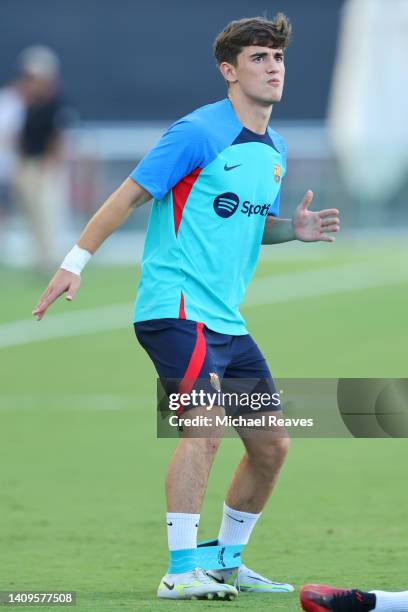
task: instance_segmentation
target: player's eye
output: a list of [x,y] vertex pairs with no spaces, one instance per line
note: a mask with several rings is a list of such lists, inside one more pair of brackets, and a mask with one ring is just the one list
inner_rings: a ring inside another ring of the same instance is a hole
[[255,56],[253,59],[254,62],[259,63],[263,60],[263,56],[259,55],[260,56]]
[[280,62],[283,62],[284,58],[283,54],[277,54],[275,57],[276,60]]

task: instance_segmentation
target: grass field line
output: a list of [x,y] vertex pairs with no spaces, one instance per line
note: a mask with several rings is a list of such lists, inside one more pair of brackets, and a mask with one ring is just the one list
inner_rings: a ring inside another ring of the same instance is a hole
[[248,307],[284,302],[333,294],[388,286],[408,282],[408,267],[401,260],[392,257],[382,261],[373,261],[356,264],[350,263],[328,268],[322,268],[289,274],[268,276],[257,279],[250,285],[244,305]]
[[47,314],[43,321],[37,322],[34,318],[15,321],[0,326],[0,348],[4,348],[19,345],[85,334],[95,333],[120,329],[131,326],[132,310],[132,304],[113,304],[58,314]]
[[[391,258],[383,261],[355,264],[345,264],[334,267],[283,274],[276,274],[254,280],[250,286],[244,306],[248,307],[285,302],[334,294],[387,286],[408,282],[408,268],[398,259]],[[4,348],[85,334],[89,334],[131,327],[132,304],[112,304],[58,314],[50,314],[40,323],[32,319],[24,319],[0,325],[0,348]]]
[[[0,411],[29,410],[29,409],[56,410],[92,410],[104,411],[133,410],[135,405],[135,398],[131,396],[124,396],[120,394],[114,394],[110,393],[102,394],[76,394],[65,396],[54,396],[44,395],[40,396],[32,395],[0,395]],[[143,395],[143,400],[149,400],[151,399]],[[138,402],[142,401],[138,395]]]

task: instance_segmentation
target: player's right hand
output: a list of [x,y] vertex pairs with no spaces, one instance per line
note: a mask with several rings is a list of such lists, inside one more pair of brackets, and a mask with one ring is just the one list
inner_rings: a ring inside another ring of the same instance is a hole
[[81,278],[77,275],[60,268],[56,273],[50,282],[47,288],[41,297],[39,302],[32,312],[32,313],[38,321],[42,319],[50,305],[60,296],[66,292],[66,299],[71,302],[74,298],[76,293],[80,286]]

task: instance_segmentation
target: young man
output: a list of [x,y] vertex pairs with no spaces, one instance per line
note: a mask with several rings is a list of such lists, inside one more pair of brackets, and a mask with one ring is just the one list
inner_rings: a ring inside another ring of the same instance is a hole
[[[338,211],[334,209],[311,213],[308,209],[314,195],[309,190],[291,220],[278,218],[281,181],[286,169],[285,147],[282,138],[268,126],[273,105],[281,100],[284,81],[284,51],[288,44],[291,28],[285,16],[279,13],[272,22],[258,17],[232,22],[217,37],[214,46],[216,60],[228,87],[228,97],[222,101],[202,107],[173,124],[131,175],[94,216],[46,290],[33,314],[40,320],[50,304],[65,291],[71,301],[79,287],[82,268],[106,237],[120,225],[136,207],[154,197],[142,265],[142,274],[135,306],[135,328],[137,337],[152,359],[161,379],[180,379],[181,388],[190,390],[197,384],[217,385],[222,378],[263,380],[269,390],[274,390],[272,378],[262,354],[248,333],[238,308],[255,267],[261,244],[274,244],[296,239],[304,241],[333,241],[331,234],[339,229]],[[197,533],[200,509],[212,463],[220,441],[218,436],[198,438],[192,428],[183,427],[183,435],[169,463],[166,483],[168,540],[170,552],[170,566],[158,589],[158,597],[178,599],[201,598],[235,598],[238,589],[250,592],[290,592],[294,588],[289,584],[276,583],[246,568],[240,561],[240,555],[274,486],[288,448],[288,437],[278,437],[267,431],[256,437],[242,435],[245,451],[227,494],[218,540],[197,548]],[[205,409],[197,406],[187,413],[192,416]]]
[[301,607],[307,612],[325,612],[329,611],[338,612],[368,612],[372,610],[376,612],[408,612],[408,591],[394,592],[375,590],[367,592],[356,589],[342,589],[320,584],[305,584],[300,591],[300,599]]

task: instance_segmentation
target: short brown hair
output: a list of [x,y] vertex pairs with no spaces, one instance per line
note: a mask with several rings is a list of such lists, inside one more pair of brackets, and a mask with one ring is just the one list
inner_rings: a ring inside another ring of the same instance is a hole
[[255,45],[286,49],[289,43],[292,30],[291,24],[286,16],[282,13],[278,13],[272,21],[262,17],[246,18],[230,22],[216,38],[213,47],[215,57],[218,65],[225,61],[231,64],[235,65],[237,56],[241,52],[243,47]]

